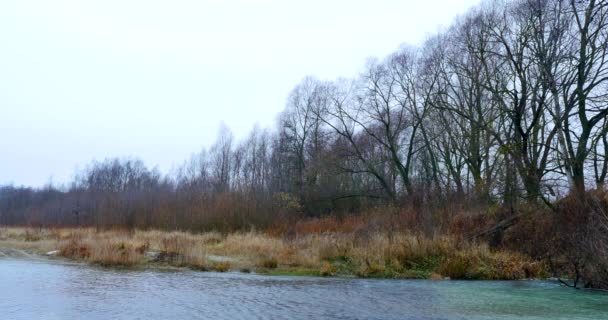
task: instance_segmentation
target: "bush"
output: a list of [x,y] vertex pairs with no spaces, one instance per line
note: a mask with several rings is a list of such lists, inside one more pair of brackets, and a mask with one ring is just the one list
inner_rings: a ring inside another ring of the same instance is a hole
[[87,246],[76,239],[74,237],[68,241],[60,245],[60,255],[64,257],[78,259],[88,258],[90,255],[90,250]]
[[222,272],[230,271],[231,265],[230,263],[226,261],[221,261],[223,262],[216,262],[212,264],[211,269],[215,271]]
[[272,257],[268,258],[266,258],[261,261],[260,266],[264,268],[270,269],[274,269],[278,267],[278,262],[276,258]]
[[371,261],[365,261],[360,267],[358,271],[357,272],[357,276],[362,277],[381,277],[385,272],[385,267],[381,264],[377,262]]
[[38,231],[30,229],[26,229],[26,230],[24,234],[24,240],[30,242],[37,241],[41,240],[41,231]]
[[438,268],[438,272],[453,279],[505,280],[513,280],[529,278],[537,278],[546,276],[546,266],[541,262],[532,260],[526,256],[515,252],[503,251],[494,252],[484,245],[474,247],[470,247],[452,254],[445,259]]
[[574,278],[573,286],[578,286],[608,289],[608,193],[596,190],[587,193],[582,196],[571,195],[558,202],[552,230],[553,231],[552,244],[554,248],[552,252],[554,256],[561,258],[566,264],[566,268]]
[[320,273],[321,276],[333,276],[337,270],[337,269],[334,265],[327,261],[324,261],[321,268]]

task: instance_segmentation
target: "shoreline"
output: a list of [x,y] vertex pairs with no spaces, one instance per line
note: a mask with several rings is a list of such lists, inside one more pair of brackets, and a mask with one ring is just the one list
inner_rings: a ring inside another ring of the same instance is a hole
[[[12,248],[0,247],[0,259],[27,260],[50,263],[58,263],[68,265],[96,268],[109,271],[117,271],[140,272],[146,271],[169,272],[181,272],[185,271],[198,272],[229,273],[235,274],[277,277],[304,277],[321,278],[344,279],[388,280],[442,281],[479,281],[483,282],[490,281],[525,281],[554,282],[559,285],[558,278],[553,277],[543,278],[527,278],[503,280],[463,279],[458,279],[444,278],[440,279],[422,278],[396,278],[374,277],[359,277],[355,275],[339,274],[328,276],[323,276],[315,274],[291,273],[286,270],[277,269],[273,272],[266,272],[258,270],[246,272],[239,270],[216,271],[212,270],[203,271],[186,267],[182,267],[151,263],[147,263],[140,265],[127,267],[123,266],[108,266],[57,256],[42,255],[32,252],[25,252],[21,250]],[[18,251],[26,255],[7,255],[5,250]],[[608,293],[608,290],[588,288],[580,288],[580,290],[596,291]],[[565,281],[571,279],[561,279]]]
[[89,228],[67,229],[10,228],[0,228],[0,255],[7,255],[6,251],[14,250],[39,259],[53,260],[58,259],[110,268],[133,270],[160,269],[211,271],[223,272],[230,271],[276,276],[306,276],[350,278],[461,280],[547,280],[551,278],[545,264],[513,252],[492,250],[482,243],[467,243],[446,236],[429,238],[403,233],[389,236],[381,233],[370,234],[361,239],[355,234],[345,233],[307,234],[289,240],[255,231],[224,234],[215,232],[197,233],[134,230],[130,231],[118,230],[96,231]]

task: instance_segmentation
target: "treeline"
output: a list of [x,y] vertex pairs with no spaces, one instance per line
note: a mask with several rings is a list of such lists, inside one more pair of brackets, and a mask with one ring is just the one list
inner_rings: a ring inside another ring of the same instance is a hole
[[[278,219],[359,212],[379,205],[410,206],[421,212],[441,212],[448,216],[458,210],[493,207],[510,208],[512,213],[521,203],[543,204],[550,207],[568,194],[583,199],[589,189],[605,190],[608,167],[608,2],[592,0],[523,0],[515,1],[487,1],[457,19],[447,30],[433,36],[418,47],[405,46],[382,60],[369,60],[363,72],[353,79],[322,81],[308,76],[293,89],[274,129],[254,128],[246,139],[237,142],[228,128],[222,126],[215,143],[166,176],[134,159],[112,159],[91,164],[68,187],[36,189],[6,186],[0,190],[0,224],[78,225],[231,230],[252,226],[267,226]],[[421,218],[428,227],[447,217],[429,214]]]

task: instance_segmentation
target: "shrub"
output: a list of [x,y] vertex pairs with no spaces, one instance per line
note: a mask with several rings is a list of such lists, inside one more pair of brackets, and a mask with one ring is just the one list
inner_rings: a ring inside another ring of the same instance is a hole
[[320,273],[321,276],[332,276],[334,275],[336,271],[336,267],[334,265],[327,261],[324,261],[321,268]]
[[60,255],[64,257],[71,258],[79,259],[88,258],[90,255],[90,251],[89,247],[74,238],[73,238],[68,241],[60,245]]
[[383,275],[385,271],[385,269],[383,265],[377,262],[373,261],[365,261],[360,267],[357,271],[357,275],[361,277],[378,277]]
[[469,264],[469,260],[461,254],[458,254],[446,259],[440,266],[438,270],[439,273],[447,276],[453,279],[467,279],[468,277]]
[[137,246],[120,240],[116,241],[114,240],[110,240],[95,245],[91,247],[91,253],[88,258],[89,261],[106,266],[133,266],[143,262],[143,254],[136,250]]
[[40,230],[26,229],[24,235],[24,240],[27,241],[32,242],[41,240],[42,236],[41,237],[41,232]]
[[542,277],[546,275],[546,267],[543,263],[532,260],[528,257],[518,253],[506,251],[493,252],[485,245],[480,245],[469,247],[451,254],[442,262],[437,271],[442,274],[454,279],[506,280],[512,280],[528,278]]
[[278,267],[278,262],[276,258],[272,257],[268,258],[266,258],[261,261],[260,266],[264,268],[270,269],[274,269]]
[[232,265],[228,262],[226,261],[222,261],[220,262],[216,262],[212,264],[211,269],[215,271],[221,272],[225,272],[230,270],[231,266]]

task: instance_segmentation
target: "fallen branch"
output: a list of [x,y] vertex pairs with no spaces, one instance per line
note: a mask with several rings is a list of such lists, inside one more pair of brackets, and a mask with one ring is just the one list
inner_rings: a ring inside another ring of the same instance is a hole
[[478,233],[468,238],[468,240],[472,240],[493,234],[497,232],[500,232],[505,230],[516,223],[517,223],[522,214],[518,214],[503,220],[498,223],[494,226],[488,229]]

